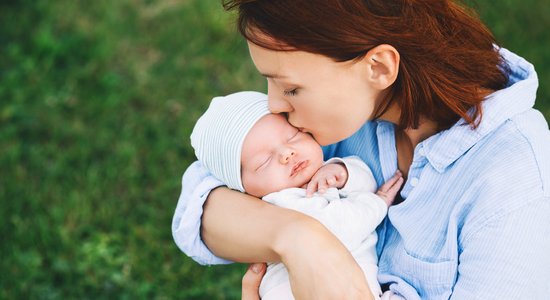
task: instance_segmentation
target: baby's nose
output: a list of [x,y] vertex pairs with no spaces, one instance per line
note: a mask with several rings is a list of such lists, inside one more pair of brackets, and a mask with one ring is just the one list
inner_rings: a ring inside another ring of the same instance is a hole
[[296,155],[296,151],[293,149],[288,147],[281,150],[280,161],[282,164],[286,164]]

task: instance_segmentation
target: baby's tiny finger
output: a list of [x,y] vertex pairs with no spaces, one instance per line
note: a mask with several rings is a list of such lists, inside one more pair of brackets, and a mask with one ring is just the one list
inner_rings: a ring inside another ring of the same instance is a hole
[[404,181],[404,178],[403,177],[399,177],[395,184],[394,183],[394,188],[395,186],[398,190],[400,188]]
[[402,184],[404,180],[404,178],[403,177],[399,177],[397,178],[391,182],[391,184],[388,188],[388,190],[395,189],[399,189]]
[[317,188],[317,182],[313,180],[307,185],[306,193],[306,197],[311,197]]
[[318,189],[319,193],[324,194],[327,189],[327,184],[326,180],[321,180],[318,184]]
[[397,194],[404,180],[403,177],[399,177],[387,190],[386,192],[390,197],[394,198]]
[[342,184],[346,182],[347,178],[347,173],[344,172],[340,174],[336,177],[337,179],[337,183]]
[[337,180],[335,176],[328,176],[326,180],[328,186],[330,187],[335,185]]
[[387,182],[382,185],[382,189],[387,190],[391,188],[400,178],[403,178],[401,174],[399,173],[397,173],[393,175]]

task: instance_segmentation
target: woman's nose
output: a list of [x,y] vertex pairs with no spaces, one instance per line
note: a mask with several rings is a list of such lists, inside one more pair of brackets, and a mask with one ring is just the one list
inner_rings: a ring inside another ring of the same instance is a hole
[[270,112],[275,114],[282,113],[291,112],[292,110],[292,106],[284,99],[279,95],[277,91],[273,91],[274,87],[272,88],[271,89],[272,86],[268,84],[268,104]]
[[296,155],[296,151],[292,148],[288,147],[285,147],[281,149],[280,158],[280,162],[281,164],[285,164],[289,163],[292,158]]

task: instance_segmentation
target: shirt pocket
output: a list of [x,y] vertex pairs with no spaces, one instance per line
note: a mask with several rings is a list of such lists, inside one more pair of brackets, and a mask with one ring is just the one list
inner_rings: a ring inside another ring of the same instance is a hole
[[453,260],[447,260],[441,261],[419,258],[404,252],[402,258],[399,263],[401,271],[405,280],[411,284],[417,291],[421,299],[448,299],[450,296],[457,277],[457,262]]

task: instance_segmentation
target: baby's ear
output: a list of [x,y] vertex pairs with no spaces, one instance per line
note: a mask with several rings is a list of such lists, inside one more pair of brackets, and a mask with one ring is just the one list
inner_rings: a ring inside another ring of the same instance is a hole
[[383,44],[375,47],[368,52],[362,60],[362,62],[366,64],[367,70],[367,79],[374,88],[381,90],[383,90],[391,86],[396,80],[399,70],[400,54],[393,46],[387,44]]

